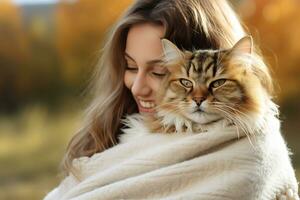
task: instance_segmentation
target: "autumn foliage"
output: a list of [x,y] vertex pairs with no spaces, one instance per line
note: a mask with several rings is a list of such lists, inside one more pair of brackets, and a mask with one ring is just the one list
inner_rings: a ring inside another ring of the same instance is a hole
[[[108,1],[98,0],[79,0],[75,1],[63,0],[57,4],[49,6],[52,10],[46,17],[40,12],[36,12],[39,8],[19,7],[8,0],[2,1],[0,3],[0,96],[4,97],[0,104],[0,109],[9,110],[34,101],[39,101],[51,103],[59,100],[61,96],[78,95],[84,88],[95,63],[99,57],[103,39],[108,32],[109,28],[133,0],[112,0]],[[281,101],[299,96],[300,74],[300,55],[300,13],[298,9],[300,5],[298,0],[237,0],[233,3],[241,17],[260,46],[275,75],[275,80],[279,83],[281,91],[277,90]],[[26,13],[30,10],[38,14],[26,19]]]

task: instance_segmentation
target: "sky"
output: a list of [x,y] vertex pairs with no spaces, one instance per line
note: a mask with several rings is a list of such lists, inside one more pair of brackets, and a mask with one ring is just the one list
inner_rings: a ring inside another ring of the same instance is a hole
[[[60,0],[12,0],[15,4],[19,5],[34,4],[47,4],[56,3]],[[63,2],[66,2],[73,3],[77,1],[78,0],[66,0]]]
[[57,0],[12,0],[13,2],[19,5],[32,4],[44,4],[55,3],[59,1]]

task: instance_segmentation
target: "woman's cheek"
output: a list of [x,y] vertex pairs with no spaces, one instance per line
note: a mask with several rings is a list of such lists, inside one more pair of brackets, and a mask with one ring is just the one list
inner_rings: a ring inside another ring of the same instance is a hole
[[124,82],[125,86],[129,89],[131,89],[132,86],[135,79],[135,74],[129,71],[125,71],[124,78]]
[[153,92],[155,94],[158,92],[161,86],[162,82],[162,80],[158,78],[155,78],[151,77],[151,80],[149,82]]

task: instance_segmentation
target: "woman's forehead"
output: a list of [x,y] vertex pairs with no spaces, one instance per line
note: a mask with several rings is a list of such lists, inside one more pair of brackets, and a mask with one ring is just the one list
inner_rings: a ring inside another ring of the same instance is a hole
[[128,55],[135,60],[133,61],[140,62],[146,62],[151,60],[160,58],[162,56],[163,52],[161,43],[161,39],[164,35],[164,27],[160,25],[158,25],[147,23],[142,23],[144,24],[139,24],[132,26],[129,30],[127,37],[126,43],[126,47],[125,51],[127,55]]

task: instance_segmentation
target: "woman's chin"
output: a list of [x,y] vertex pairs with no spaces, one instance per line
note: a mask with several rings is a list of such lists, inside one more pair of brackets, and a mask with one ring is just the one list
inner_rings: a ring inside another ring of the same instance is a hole
[[151,116],[155,114],[156,112],[155,111],[151,112],[150,111],[148,112],[143,111],[139,111],[140,114],[144,116]]

